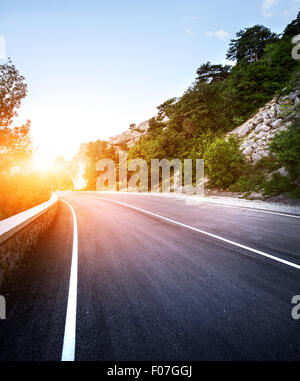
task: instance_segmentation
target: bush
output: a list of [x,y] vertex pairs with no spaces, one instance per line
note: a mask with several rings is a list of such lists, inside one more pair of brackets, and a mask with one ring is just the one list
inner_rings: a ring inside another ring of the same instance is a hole
[[263,185],[265,180],[266,174],[272,173],[280,168],[281,166],[273,155],[269,155],[268,157],[264,157],[259,161],[257,163],[253,164],[248,163],[247,168],[247,174],[240,177],[234,185],[230,186],[229,190],[235,192],[244,192],[248,194],[254,192],[259,192],[263,190]]
[[268,180],[264,181],[263,185],[264,194],[267,196],[271,196],[269,197],[276,196],[282,194],[287,194],[291,196],[297,197],[297,194],[293,191],[295,190],[293,186],[289,177],[288,176],[284,176],[278,173],[275,173],[270,180]]
[[209,186],[223,189],[227,189],[236,182],[246,169],[247,165],[245,159],[240,150],[238,142],[236,138],[230,136],[228,140],[224,138],[217,138],[208,148],[204,156],[206,173],[209,178]]
[[288,176],[283,176],[276,172],[269,181],[264,181],[263,185],[264,193],[268,196],[274,196],[285,193],[292,197],[300,197],[300,121],[298,120],[285,131],[282,131],[276,135],[270,145],[270,151],[274,153],[281,166],[285,167],[288,173]]
[[40,174],[34,174],[26,175],[16,174],[9,176],[1,176],[0,183],[0,220],[29,209],[50,199],[51,194],[51,188],[48,176],[43,179]]
[[292,181],[299,182],[300,176],[300,120],[294,124],[286,131],[282,131],[276,135],[270,145],[270,149],[276,156],[282,165],[285,167],[289,174]]

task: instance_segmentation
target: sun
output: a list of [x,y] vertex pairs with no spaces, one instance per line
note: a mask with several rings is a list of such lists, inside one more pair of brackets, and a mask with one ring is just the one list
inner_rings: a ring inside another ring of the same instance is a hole
[[38,150],[34,155],[33,166],[35,170],[43,171],[47,171],[51,168],[54,159],[50,152],[47,152]]

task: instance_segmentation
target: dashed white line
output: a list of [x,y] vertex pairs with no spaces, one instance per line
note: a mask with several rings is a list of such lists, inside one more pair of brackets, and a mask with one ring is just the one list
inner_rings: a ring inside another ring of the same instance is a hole
[[76,321],[77,299],[77,285],[78,263],[78,234],[77,221],[75,213],[73,208],[67,201],[61,200],[68,205],[72,213],[73,219],[73,241],[72,258],[70,276],[69,288],[67,308],[64,337],[62,354],[61,361],[75,361],[76,331]]
[[299,270],[300,269],[300,265],[294,263],[280,258],[264,252],[252,248],[230,240],[214,234],[205,231],[185,224],[179,222],[165,217],[149,211],[121,202],[101,197],[97,197],[106,201],[125,206],[132,209],[142,212],[149,215],[153,216],[162,220],[170,222],[177,225],[194,231],[213,238],[243,249],[265,257],[284,264],[290,266]]

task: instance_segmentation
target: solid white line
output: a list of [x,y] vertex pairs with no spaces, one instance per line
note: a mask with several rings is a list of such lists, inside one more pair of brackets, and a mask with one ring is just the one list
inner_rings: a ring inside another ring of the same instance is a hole
[[76,330],[76,321],[77,299],[77,284],[78,262],[78,234],[77,221],[75,213],[73,208],[67,201],[61,200],[68,205],[71,210],[73,217],[73,243],[72,258],[70,276],[69,288],[67,309],[66,318],[64,337],[62,354],[61,361],[75,361]]
[[300,270],[300,265],[291,262],[277,257],[266,253],[238,243],[208,232],[202,230],[185,224],[179,222],[162,216],[140,208],[121,202],[101,197],[97,197],[105,201],[109,201],[116,204],[122,205],[153,216],[158,218],[172,223],[177,225],[194,231],[208,236],[213,238],[227,243],[232,245],[260,255],[292,267]]
[[102,191],[88,191],[89,193],[93,193],[104,194],[102,193],[111,194],[119,194],[134,195],[141,196],[166,197],[170,199],[174,198],[182,200],[186,202],[192,201],[191,205],[210,204],[220,206],[239,208],[256,212],[271,214],[287,217],[295,218],[300,219],[300,215],[286,212],[283,211],[269,210],[252,206],[229,204],[216,201],[210,201],[205,197],[201,199],[197,198],[197,196],[190,196],[180,195],[170,196],[174,193],[149,193],[151,192],[146,193],[130,192]]
[[291,214],[273,211],[251,207],[245,206],[233,205],[220,203],[216,202],[207,201],[203,201],[200,203],[208,205],[210,204],[220,206],[230,207],[239,208],[256,212],[271,214],[287,217],[295,218],[300,219],[300,215]]

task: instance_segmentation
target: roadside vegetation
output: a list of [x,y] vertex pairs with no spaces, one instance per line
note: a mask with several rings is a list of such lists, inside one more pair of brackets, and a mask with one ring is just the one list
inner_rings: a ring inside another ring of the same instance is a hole
[[33,170],[32,162],[33,150],[33,146],[30,131],[30,121],[21,126],[13,126],[13,120],[17,115],[17,111],[21,104],[27,93],[27,87],[25,83],[25,79],[19,72],[10,60],[6,64],[0,65],[0,220],[30,208],[49,199],[51,192],[49,178]]
[[[288,25],[280,36],[260,24],[240,30],[230,44],[226,59],[233,61],[234,66],[208,63],[202,64],[197,71],[195,80],[180,98],[169,99],[159,106],[157,116],[149,120],[149,131],[129,151],[129,159],[144,158],[149,164],[151,159],[173,158],[186,159],[204,158],[206,170],[209,180],[208,187],[245,193],[262,192],[268,196],[286,193],[299,198],[299,164],[300,160],[299,133],[299,122],[295,121],[288,131],[282,132],[276,137],[271,145],[269,158],[264,158],[254,165],[246,161],[239,148],[238,142],[233,138],[227,138],[227,133],[243,123],[276,95],[280,96],[288,93],[296,88],[300,89],[300,62],[292,58],[291,53],[293,45],[291,41],[293,36],[300,33],[300,11],[295,20]],[[105,142],[91,142],[87,155],[89,162],[85,174],[88,189],[95,189],[95,180],[97,176],[94,165],[101,156],[108,153]],[[268,174],[275,172],[283,166],[288,170],[288,177],[276,172],[271,178]],[[108,157],[118,160],[118,154],[110,150]]]

